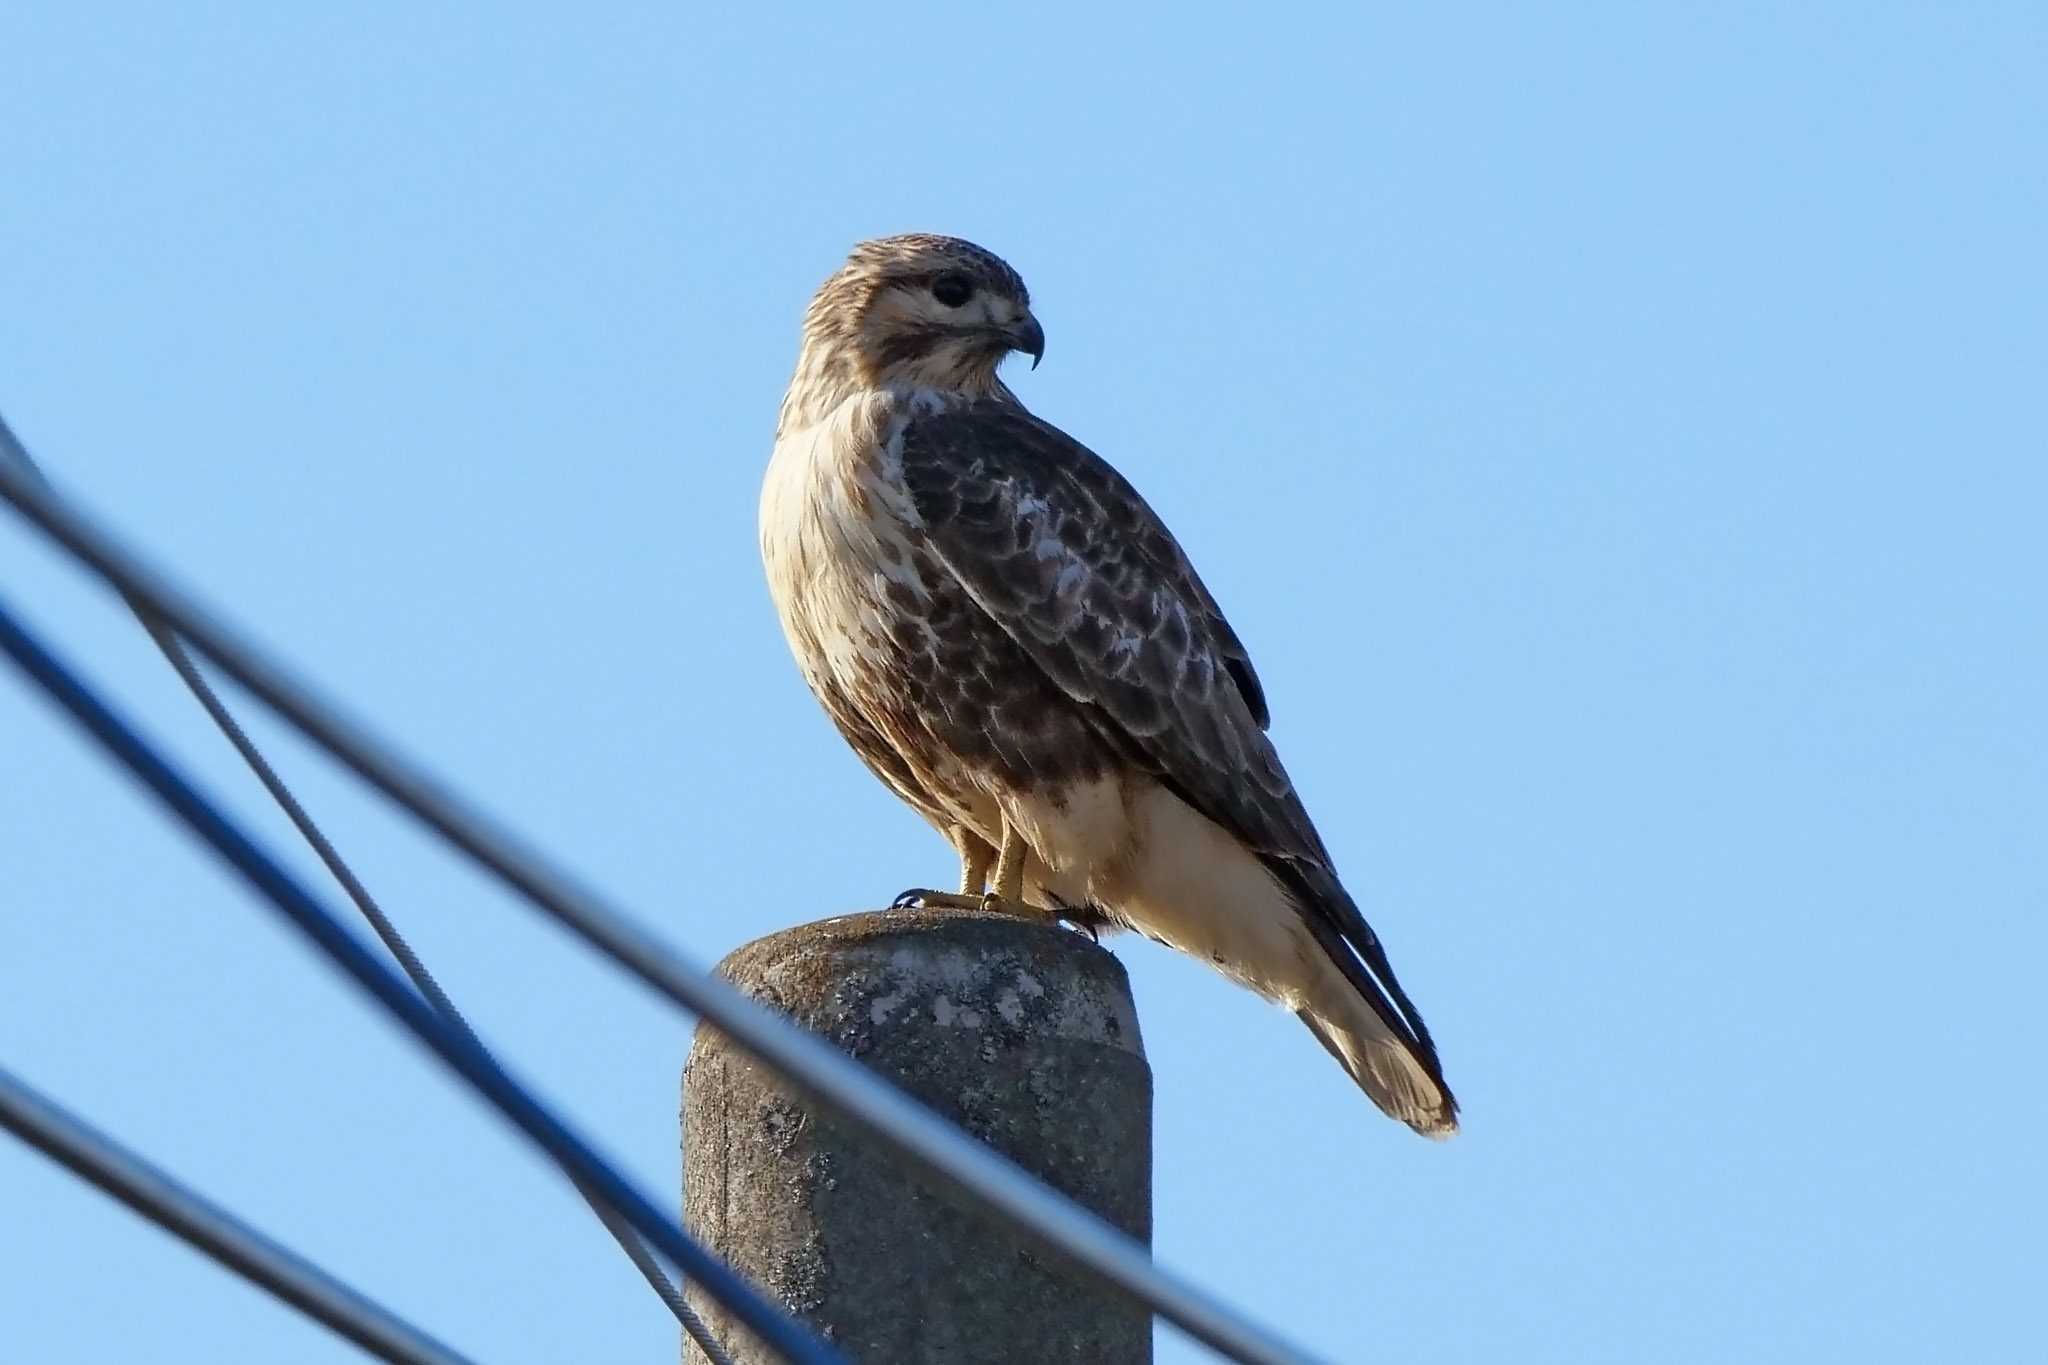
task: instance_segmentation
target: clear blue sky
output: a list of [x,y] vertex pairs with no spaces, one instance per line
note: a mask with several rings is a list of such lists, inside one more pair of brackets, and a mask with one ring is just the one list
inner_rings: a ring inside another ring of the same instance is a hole
[[[803,690],[774,621],[755,555],[755,499],[804,300],[856,238],[912,228],[971,236],[1021,269],[1050,338],[1024,399],[1122,466],[1180,533],[1261,665],[1282,754],[1440,1039],[1469,1131],[1435,1146],[1378,1117],[1292,1019],[1149,944],[1118,948],[1134,977],[1158,1086],[1158,1254],[1335,1359],[1458,1362],[2015,1360],[2039,1333],[2048,800],[2048,471],[2048,22],[2037,5],[1518,8],[1418,17],[1409,6],[1236,13],[1057,6],[422,7],[10,5],[0,17],[0,406],[62,483],[315,680],[706,961],[761,933],[951,875],[946,848],[857,765]],[[13,680],[0,678],[0,1060],[487,1362],[671,1361],[674,1327],[566,1188],[280,931]],[[283,738],[276,754],[484,1031],[657,1192],[676,1184],[675,1086],[688,1028]],[[348,1361],[352,1352],[13,1145],[0,1149],[0,1357],[24,1362]],[[264,830],[286,832],[118,607],[0,517],[0,584]]]

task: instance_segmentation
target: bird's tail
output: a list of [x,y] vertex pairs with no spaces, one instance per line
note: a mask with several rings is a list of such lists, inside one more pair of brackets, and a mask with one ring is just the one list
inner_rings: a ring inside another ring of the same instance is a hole
[[1428,1137],[1442,1140],[1458,1130],[1456,1099],[1423,1062],[1410,1041],[1396,1036],[1365,1002],[1352,995],[1348,1007],[1342,1003],[1332,1010],[1301,1008],[1295,1013],[1381,1111]]
[[1446,1082],[1428,1027],[1396,977],[1380,941],[1327,865],[1295,860],[1279,869],[1304,907],[1303,921],[1323,950],[1318,982],[1302,999],[1295,1013],[1381,1110],[1428,1138],[1446,1138],[1457,1132],[1457,1102]]

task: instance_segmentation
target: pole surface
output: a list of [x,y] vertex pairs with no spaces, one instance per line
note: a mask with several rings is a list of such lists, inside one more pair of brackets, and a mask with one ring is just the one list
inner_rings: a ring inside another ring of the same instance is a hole
[[[924,1180],[864,1133],[816,1107],[708,1024],[699,1028],[683,1084],[684,1218],[693,1235],[858,1362],[965,1365],[1028,1360],[1140,1365],[1151,1360],[1151,1323],[1147,1310]],[[903,910],[839,917],[796,927],[739,948],[717,970],[755,1000],[782,1011],[1142,1243],[1150,1240],[1151,1084],[1126,975],[1115,957],[1070,930],[999,914]],[[692,1287],[691,1299],[742,1365],[774,1360]]]

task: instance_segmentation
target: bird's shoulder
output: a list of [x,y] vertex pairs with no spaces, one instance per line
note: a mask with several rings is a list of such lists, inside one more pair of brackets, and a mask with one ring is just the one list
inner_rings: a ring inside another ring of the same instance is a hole
[[1042,635],[1098,634],[1105,619],[1116,623],[1102,644],[1113,651],[1134,626],[1160,637],[1175,654],[1191,649],[1228,674],[1260,729],[1270,723],[1265,697],[1246,650],[1174,535],[1136,489],[1113,465],[1077,440],[1008,397],[906,402],[887,429],[885,459],[927,531],[956,567],[970,574],[986,604]]

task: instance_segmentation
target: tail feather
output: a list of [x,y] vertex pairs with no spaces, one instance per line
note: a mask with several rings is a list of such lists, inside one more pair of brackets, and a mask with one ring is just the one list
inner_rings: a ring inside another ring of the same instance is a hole
[[1128,860],[1113,862],[1114,876],[1086,882],[1070,892],[1053,887],[1062,903],[1095,903],[1106,921],[1128,926],[1203,960],[1299,1017],[1381,1110],[1426,1136],[1447,1137],[1457,1129],[1457,1104],[1446,1084],[1427,1027],[1395,976],[1382,945],[1324,860],[1260,853],[1162,784],[1123,798],[1133,809]]
[[1379,940],[1328,867],[1298,860],[1283,860],[1275,871],[1294,890],[1297,910],[1322,949],[1330,973],[1323,989],[1306,998],[1296,1013],[1380,1109],[1427,1137],[1442,1138],[1457,1132],[1457,1102],[1445,1080],[1434,1043],[1420,1013],[1401,986]]
[[1307,1007],[1295,1013],[1380,1110],[1425,1137],[1446,1139],[1458,1131],[1456,1098],[1421,1062],[1410,1042],[1393,1035],[1375,1013],[1360,1002],[1341,1020]]

